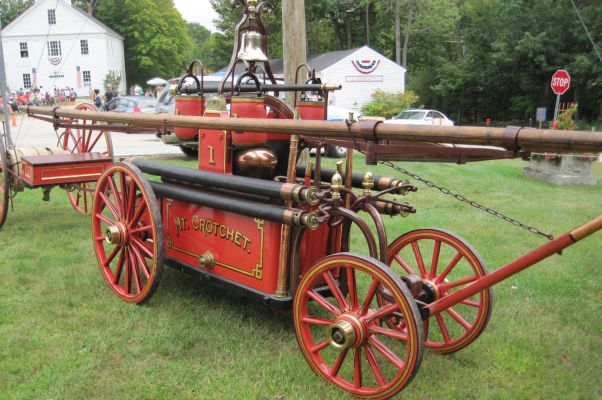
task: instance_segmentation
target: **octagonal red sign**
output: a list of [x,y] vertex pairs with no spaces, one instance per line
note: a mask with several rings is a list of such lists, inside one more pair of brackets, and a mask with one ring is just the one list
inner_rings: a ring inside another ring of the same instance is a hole
[[552,77],[551,83],[551,87],[555,94],[560,95],[565,93],[569,88],[571,79],[569,73],[565,70],[560,70],[556,71]]

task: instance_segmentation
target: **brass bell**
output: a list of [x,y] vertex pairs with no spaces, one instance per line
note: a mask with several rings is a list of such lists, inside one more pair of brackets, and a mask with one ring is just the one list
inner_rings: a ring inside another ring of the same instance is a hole
[[264,53],[262,49],[262,45],[263,37],[260,33],[253,31],[247,31],[242,34],[242,44],[240,49],[237,55],[238,58],[247,61],[252,61],[256,62],[259,61],[263,62],[268,61],[268,57]]

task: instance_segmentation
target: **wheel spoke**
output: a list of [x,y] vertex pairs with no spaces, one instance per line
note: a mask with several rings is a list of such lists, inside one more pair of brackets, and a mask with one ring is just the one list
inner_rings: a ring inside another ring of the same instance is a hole
[[129,221],[130,220],[134,217],[133,216],[135,208],[136,190],[136,184],[134,180],[132,180],[134,179],[130,180],[128,194],[129,194],[126,211],[126,215]]
[[376,338],[372,336],[368,338],[369,342],[386,358],[394,365],[399,369],[402,370],[404,369],[404,361],[402,360],[386,346],[382,343]]
[[414,270],[398,255],[400,254],[396,254],[394,257],[394,258],[405,271],[409,274],[414,274]]
[[333,377],[337,376],[340,369],[345,359],[348,352],[348,348],[344,349],[344,351],[343,349],[337,358],[329,374]]
[[445,283],[439,284],[439,288],[441,292],[445,292],[453,288],[464,285],[468,283],[473,282],[477,280],[477,276],[471,276],[460,279],[456,281]]
[[451,342],[451,338],[446,327],[442,317],[440,313],[439,313],[435,315],[437,322],[441,332],[444,339],[444,342],[447,343]]
[[116,222],[111,220],[105,216],[97,212],[96,217],[97,218],[108,224],[112,226],[116,225]]
[[146,279],[150,279],[150,272],[147,264],[139,250],[132,246],[131,249],[134,253],[135,258],[140,266],[143,272],[146,277]]
[[451,308],[446,309],[445,311],[461,325],[465,328],[464,329],[468,331],[469,330],[471,326],[463,317],[450,307]]
[[377,289],[379,285],[379,281],[375,279],[374,278],[372,282],[370,285],[366,294],[366,298],[365,298],[360,311],[360,315],[364,315],[367,311],[369,309],[370,305],[372,302],[375,295]]
[[379,385],[384,386],[386,382],[383,376],[380,366],[377,361],[372,350],[369,345],[365,345],[363,348],[366,358],[377,381]]
[[358,306],[357,287],[355,276],[355,270],[352,268],[347,268],[346,275],[347,273],[347,283],[349,296],[351,305],[351,309],[355,310]]
[[136,258],[132,250],[134,249],[130,249],[129,255],[130,255],[131,262],[132,274],[134,280],[136,291],[136,293],[140,293],[142,291],[141,288],[139,274],[138,263],[136,262]]
[[444,281],[446,277],[453,268],[455,267],[462,257],[462,255],[458,252],[444,270],[435,281],[435,283],[439,283]]
[[404,333],[396,329],[395,330],[381,327],[374,325],[375,326],[370,326],[368,329],[369,333],[375,334],[379,334],[390,337],[390,338],[403,341],[406,341],[408,337],[407,333]]
[[321,351],[326,348],[330,345],[330,342],[327,340],[325,340],[321,342],[310,348],[310,351],[315,354],[319,353]]
[[[105,266],[108,267],[121,248],[121,246],[115,246],[111,252],[107,257],[104,263]],[[102,238],[103,240],[105,239],[103,238]]]
[[119,211],[120,217],[126,217],[123,213],[124,209],[124,204],[120,195],[116,188],[113,176],[110,176],[108,180],[109,186],[115,200],[117,211]]
[[433,277],[436,276],[436,271],[437,269],[440,252],[441,245],[441,241],[437,240],[435,240],[432,259],[431,262],[431,266],[430,270],[429,277]]
[[420,273],[423,278],[427,276],[426,270],[424,264],[424,263],[421,252],[419,247],[418,242],[415,241],[411,243],[412,249],[418,265]]
[[330,325],[334,323],[334,321],[325,319],[318,318],[306,316],[302,318],[302,322],[307,323],[313,325]]
[[359,349],[355,349],[353,350],[354,354],[354,386],[359,389],[362,385],[362,376],[361,355],[361,350]]
[[337,301],[341,310],[346,311],[350,309],[343,295],[337,282],[335,282],[331,272],[327,270],[327,272],[323,274],[323,278],[324,278],[333,295]]
[[[88,208],[88,198],[87,193],[85,190],[85,186],[84,187],[83,197],[84,203],[84,211],[87,212]],[[81,191],[78,191],[78,195],[81,195]],[[79,202],[78,200],[78,204],[79,206]],[[83,184],[85,185],[87,184]]]
[[462,301],[459,303],[464,304],[473,307],[477,308],[480,307],[480,302],[475,301],[468,299],[466,299]]
[[131,267],[132,269],[130,254],[129,255],[129,251],[126,247],[125,252],[126,256],[124,257],[126,258],[125,263],[126,270],[125,271],[125,288],[126,294],[131,294]]
[[139,221],[146,209],[147,209],[146,202],[143,201],[138,208],[129,223],[130,228],[138,224]]
[[110,200],[106,197],[105,193],[101,192],[99,194],[102,200],[105,205],[109,210],[116,220],[119,220],[119,214]]
[[96,137],[96,138],[91,144],[89,147],[89,151],[91,151],[95,146],[101,137],[102,136],[104,135],[104,132],[100,132]]
[[335,306],[330,303],[323,297],[317,293],[313,290],[312,290],[308,292],[309,297],[310,297],[325,309],[331,313],[337,316],[341,314],[341,310],[337,309]]
[[150,258],[153,258],[153,252],[149,249],[137,238],[133,236],[130,237],[132,243],[136,245],[144,254]]
[[399,309],[399,305],[396,303],[392,303],[383,307],[378,311],[375,313],[371,315],[365,320],[368,324],[374,320],[377,320],[382,318],[391,314]]
[[[115,272],[113,276],[112,283],[114,285],[116,285],[120,278],[125,260],[125,249],[122,249],[124,250],[120,252],[120,256],[117,264]],[[104,266],[108,267],[108,264]]]
[[152,231],[152,226],[148,225],[150,226],[143,226],[138,228],[132,229],[129,232],[132,234],[136,234],[144,232]]

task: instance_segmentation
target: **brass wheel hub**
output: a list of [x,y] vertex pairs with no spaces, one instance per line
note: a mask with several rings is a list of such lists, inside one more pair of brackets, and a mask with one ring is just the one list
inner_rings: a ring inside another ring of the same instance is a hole
[[354,347],[357,347],[363,343],[366,337],[366,328],[362,322],[356,317],[350,314],[344,314],[335,320],[335,323],[330,325],[327,330],[327,339],[333,347],[341,349],[346,349]]
[[111,244],[118,245],[123,245],[127,236],[125,226],[121,223],[117,223],[116,225],[112,225],[108,227],[105,233],[105,238],[106,242]]

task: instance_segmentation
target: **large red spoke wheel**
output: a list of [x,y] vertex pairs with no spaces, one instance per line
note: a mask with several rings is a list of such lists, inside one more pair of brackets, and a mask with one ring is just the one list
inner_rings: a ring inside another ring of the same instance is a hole
[[146,179],[138,168],[128,163],[119,163],[113,165],[101,175],[97,183],[93,199],[92,214],[92,227],[95,253],[103,276],[109,285],[120,298],[129,303],[140,304],[148,300],[154,292],[160,280],[163,268],[164,248],[162,225],[159,207],[153,191]]
[[[410,292],[386,265],[374,259],[349,253],[338,253],[320,259],[302,277],[294,299],[294,315],[296,336],[301,350],[307,362],[315,373],[358,398],[371,399],[384,399],[394,396],[410,382],[419,368],[423,352],[423,326],[417,306]],[[381,321],[392,318],[404,321],[406,329],[402,332],[384,325]],[[376,293],[386,293],[388,301],[384,306],[379,304]]]
[[[425,302],[429,303],[446,297],[487,274],[483,260],[477,251],[467,242],[456,234],[438,229],[418,229],[402,235],[388,246],[388,259],[395,273],[403,275],[418,275],[422,280],[422,287],[425,294]],[[472,343],[483,331],[488,323],[492,306],[492,289],[487,288],[471,297],[432,316],[424,322],[426,346],[442,353],[449,353],[457,351]],[[403,332],[405,328],[404,323],[396,323],[397,327]]]
[[[80,127],[68,128],[60,135],[58,146],[72,153],[86,153],[95,152],[104,154],[109,158],[113,159],[113,152],[112,141],[108,130],[98,130],[97,125],[104,125],[104,123],[97,121],[91,121],[84,119],[70,121],[74,124],[76,124]],[[94,193],[96,182],[84,182],[72,185],[68,193],[69,200],[75,210],[83,214],[90,214],[92,206],[92,197]],[[84,103],[78,105],[75,109],[82,111],[97,111],[97,108],[90,104]]]
[[10,173],[8,165],[8,159],[2,137],[0,137],[0,227],[2,227],[6,220],[8,211],[10,195]]

